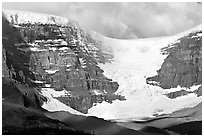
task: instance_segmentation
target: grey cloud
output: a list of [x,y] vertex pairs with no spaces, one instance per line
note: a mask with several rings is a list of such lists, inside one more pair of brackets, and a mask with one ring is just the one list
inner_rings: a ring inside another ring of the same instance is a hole
[[172,35],[191,28],[202,23],[202,5],[195,3],[172,3],[141,3],[143,2],[137,3],[99,3],[90,3],[86,2],[82,3],[64,3],[58,2],[60,3],[3,3],[3,8],[19,10],[24,10],[28,11],[41,12],[58,15],[70,18],[75,20],[88,29],[96,31],[110,37],[119,38],[124,38],[149,37]]

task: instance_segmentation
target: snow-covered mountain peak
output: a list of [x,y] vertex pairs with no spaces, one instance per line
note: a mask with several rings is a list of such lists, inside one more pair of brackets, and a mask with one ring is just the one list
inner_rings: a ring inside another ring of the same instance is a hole
[[49,24],[64,25],[78,26],[80,25],[76,22],[72,20],[67,18],[54,15],[47,14],[43,13],[32,12],[24,11],[8,10],[3,10],[3,14],[5,15],[9,22],[11,22],[15,24],[28,23],[34,24],[35,23]]

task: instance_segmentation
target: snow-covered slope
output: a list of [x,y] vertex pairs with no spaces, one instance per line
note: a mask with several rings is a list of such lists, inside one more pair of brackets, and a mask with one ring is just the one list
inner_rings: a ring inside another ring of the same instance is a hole
[[43,93],[41,94],[47,98],[47,102],[44,102],[43,106],[42,104],[42,108],[43,108],[51,112],[60,111],[66,111],[71,113],[72,114],[80,115],[84,115],[84,114],[77,111],[66,105],[62,103],[53,97],[56,97],[61,96],[66,94],[64,93],[68,91],[66,91],[56,92],[54,89],[50,88],[42,88],[41,92]]
[[[156,75],[158,69],[159,70],[167,55],[161,55],[161,48],[165,47],[169,44],[176,42],[178,38],[182,37],[189,34],[191,32],[203,30],[201,25],[190,30],[170,37],[150,38],[146,39],[130,40],[119,40],[107,38],[104,37],[95,33],[92,34],[93,37],[103,40],[103,45],[109,47],[113,50],[114,56],[114,62],[107,64],[101,64],[100,67],[104,69],[104,74],[108,77],[115,80],[119,84],[119,88],[116,93],[125,96],[127,100],[125,101],[115,101],[111,104],[106,103],[104,102],[93,107],[89,110],[89,114],[92,115],[103,118],[121,121],[134,120],[141,120],[142,118],[155,116],[153,115],[158,114],[163,114],[170,113],[177,110],[188,107],[192,107],[196,105],[202,101],[202,98],[192,93],[185,96],[179,97],[175,99],[171,99],[167,98],[164,94],[176,91],[181,89],[180,87],[169,89],[163,89],[159,87],[146,84],[146,78],[150,76]],[[194,88],[198,89],[202,85],[198,85],[186,90],[190,90]]]
[[66,25],[71,24],[76,26],[80,25],[78,23],[70,19],[63,17],[52,15],[40,13],[36,13],[25,11],[6,10],[3,10],[4,15],[5,15],[9,22],[13,22],[15,24],[25,23],[29,23],[33,24],[36,23],[49,24]]

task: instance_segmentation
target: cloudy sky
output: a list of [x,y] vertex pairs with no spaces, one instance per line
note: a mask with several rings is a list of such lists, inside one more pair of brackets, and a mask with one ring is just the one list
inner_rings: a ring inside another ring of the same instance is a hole
[[29,3],[14,3],[8,2],[10,3],[3,3],[3,9],[8,9],[28,11],[37,12],[47,13],[67,17],[75,20],[88,29],[96,31],[101,33],[107,36],[117,38],[137,38],[152,37],[172,35],[183,31],[189,29],[202,23],[202,6],[201,4],[189,2],[185,3],[165,3],[149,3],[145,2],[123,3],[110,2],[106,3],[103,2],[91,3],[86,2],[82,3],[66,3],[62,2],[56,3],[52,2],[48,3],[41,3],[43,2],[33,3],[29,2]]

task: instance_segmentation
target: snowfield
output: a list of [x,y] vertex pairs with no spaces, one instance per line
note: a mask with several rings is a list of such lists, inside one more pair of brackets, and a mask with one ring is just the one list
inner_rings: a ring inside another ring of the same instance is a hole
[[[172,43],[179,42],[177,39],[188,34],[190,32],[201,30],[201,25],[191,30],[169,37],[151,38],[147,39],[127,40],[119,40],[108,38],[102,38],[99,36],[103,41],[105,46],[109,46],[112,50],[114,55],[114,62],[105,64],[100,64],[100,66],[104,71],[104,75],[110,78],[119,83],[119,88],[115,94],[123,95],[128,100],[122,101],[117,100],[110,104],[106,102],[99,103],[95,106],[89,109],[88,114],[90,115],[99,117],[108,120],[125,121],[140,120],[147,117],[153,117],[157,114],[168,114],[186,107],[193,107],[198,104],[202,101],[202,97],[197,97],[197,95],[193,93],[173,99],[168,98],[164,94],[176,91],[174,90],[185,89],[178,86],[177,88],[167,89],[163,89],[159,87],[146,84],[146,77],[152,76],[156,75],[156,71],[160,68],[164,60],[168,55],[161,55],[161,48],[165,47]],[[186,90],[188,91],[192,91],[199,88],[202,85],[195,85]]]

